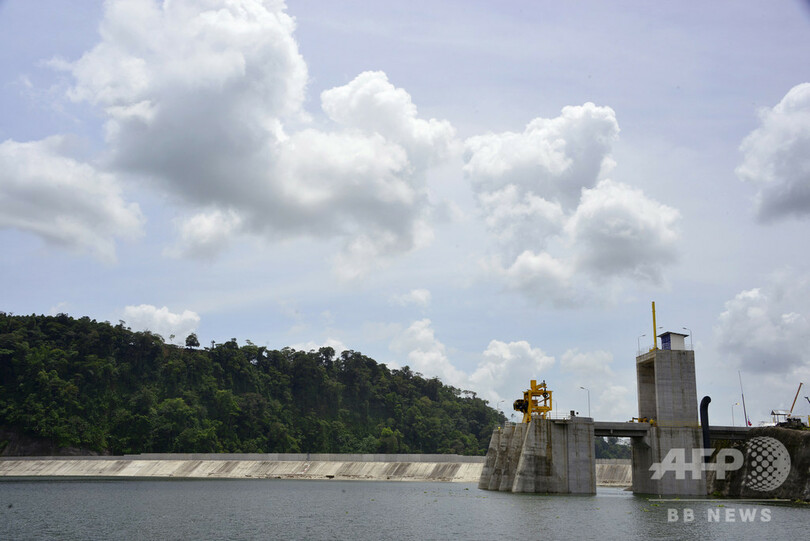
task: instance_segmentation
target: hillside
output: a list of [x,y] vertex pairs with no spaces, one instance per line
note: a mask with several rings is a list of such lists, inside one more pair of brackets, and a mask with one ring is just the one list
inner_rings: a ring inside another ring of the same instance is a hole
[[190,336],[185,348],[165,343],[158,334],[131,331],[122,321],[117,325],[61,314],[54,316],[16,316],[0,312],[0,454],[195,452],[452,453],[474,455],[485,454],[493,426],[506,420],[473,393],[444,385],[437,379],[427,379],[405,367],[395,371],[358,352],[346,351],[337,357],[331,347],[317,351],[271,350],[249,342],[240,347],[235,339],[200,349],[196,336]]

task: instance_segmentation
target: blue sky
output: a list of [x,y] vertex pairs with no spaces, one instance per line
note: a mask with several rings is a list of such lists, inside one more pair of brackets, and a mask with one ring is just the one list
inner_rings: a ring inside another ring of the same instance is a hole
[[[67,313],[149,329],[177,342],[194,330],[203,344],[235,338],[273,347],[355,349],[393,367],[405,366],[481,395],[506,409],[532,378],[547,380],[561,411],[587,409],[587,387],[596,419],[619,420],[636,415],[636,348],[651,346],[650,301],[657,301],[659,329],[694,333],[699,395],[710,395],[716,422],[740,421],[738,370],[747,386],[746,403],[752,422],[767,419],[770,409],[789,407],[800,380],[810,384],[810,287],[806,243],[810,198],[810,8],[806,2],[576,2],[413,2],[409,3],[146,0],[91,2],[0,0],[0,310],[16,313]],[[806,399],[795,408],[810,415]]]

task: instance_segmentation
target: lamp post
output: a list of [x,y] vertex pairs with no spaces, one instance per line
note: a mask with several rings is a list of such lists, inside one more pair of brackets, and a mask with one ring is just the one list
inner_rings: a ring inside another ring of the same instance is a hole
[[690,339],[691,349],[694,350],[694,345],[693,334],[690,328],[682,327],[683,329],[688,331],[689,333]]
[[587,394],[588,402],[588,415],[589,419],[591,417],[590,406],[590,396],[589,389],[586,388],[582,386],[580,386],[580,389],[585,390],[586,390]]
[[646,332],[645,334],[640,335],[637,339],[638,352],[639,354],[641,353],[640,342],[640,338],[646,336]]
[[732,426],[737,426],[735,425],[734,416],[734,406],[738,406],[740,404],[737,402],[733,403],[731,408],[732,418]]

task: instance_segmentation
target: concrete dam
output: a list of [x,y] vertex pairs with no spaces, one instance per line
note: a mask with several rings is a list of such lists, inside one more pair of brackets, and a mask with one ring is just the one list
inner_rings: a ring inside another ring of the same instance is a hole
[[[427,481],[477,483],[481,476],[485,457],[450,455],[373,455],[303,454],[146,454],[102,457],[0,457],[0,477],[139,478],[274,479],[294,479],[400,481]],[[629,486],[630,461],[600,461],[597,465],[597,481],[607,486]]]
[[[551,395],[544,382],[539,385],[533,380],[523,399],[515,400],[515,409],[524,412],[524,423],[507,425],[493,432],[479,483],[480,489],[515,492],[594,494],[599,477],[611,476],[630,483],[635,494],[705,497],[709,494],[734,498],[775,498],[810,501],[810,432],[799,427],[748,428],[710,425],[708,413],[710,397],[704,397],[701,403],[699,425],[695,373],[694,352],[683,348],[683,334],[662,333],[662,349],[655,348],[636,357],[638,396],[638,422],[595,422],[591,417],[577,417],[573,411],[568,419],[550,419],[545,416],[551,409]],[[632,467],[627,477],[621,477],[627,470],[597,464],[593,457],[595,436],[630,437],[632,450]]]
[[9,457],[0,459],[0,477],[93,477],[138,478],[282,479],[313,479],[478,482],[484,457],[450,455],[274,454],[145,454],[114,457]]

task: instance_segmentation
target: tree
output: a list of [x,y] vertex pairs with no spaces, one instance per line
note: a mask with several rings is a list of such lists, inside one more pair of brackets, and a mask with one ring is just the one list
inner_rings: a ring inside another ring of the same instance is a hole
[[[185,348],[165,342],[156,335],[83,318],[76,320],[68,316],[13,316],[0,311],[0,433],[13,432],[46,443],[49,450],[69,446],[75,451],[106,453],[179,452],[231,452],[456,453],[485,454],[494,427],[506,419],[476,395],[443,385],[438,379],[427,380],[407,368],[392,370],[357,351],[344,351],[337,358],[333,348],[325,347],[316,351],[268,350],[249,341],[241,348],[235,339],[202,350],[194,332],[185,339]],[[0,450],[8,443],[1,436]]]
[[191,334],[187,336],[185,340],[185,344],[187,348],[196,348],[200,346],[200,344],[196,334],[195,333],[191,333]]

